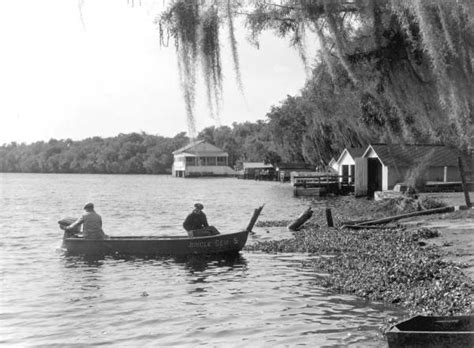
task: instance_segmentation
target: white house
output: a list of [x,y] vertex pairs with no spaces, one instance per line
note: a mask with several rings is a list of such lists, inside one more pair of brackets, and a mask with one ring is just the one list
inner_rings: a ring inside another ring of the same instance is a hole
[[189,177],[212,176],[232,176],[237,174],[228,164],[228,153],[211,144],[201,140],[190,144],[173,152],[174,160],[172,168],[172,175],[178,177]]

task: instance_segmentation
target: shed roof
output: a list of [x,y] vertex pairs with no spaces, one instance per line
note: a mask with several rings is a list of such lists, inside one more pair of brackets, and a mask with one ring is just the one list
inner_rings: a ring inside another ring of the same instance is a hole
[[364,155],[366,149],[365,148],[357,147],[359,148],[353,147],[349,147],[351,148],[346,148],[344,149],[336,162],[339,163],[342,159],[345,153],[348,153],[353,159],[361,157]]
[[198,140],[200,141],[193,142],[173,152],[173,155],[175,155],[183,153],[187,153],[195,155],[212,155],[217,156],[215,155],[227,156],[228,153],[217,147],[203,140]]
[[371,147],[385,166],[390,166],[409,167],[427,158],[429,162],[428,166],[432,167],[447,166],[458,166],[458,157],[461,157],[465,166],[472,167],[472,160],[466,155],[461,153],[458,149],[442,145],[420,144],[415,145],[393,144],[371,144],[364,153],[364,157],[370,151]]
[[263,162],[243,162],[243,168],[245,169],[266,168],[273,168],[273,165],[271,164],[266,164]]
[[314,165],[302,162],[284,162],[276,165],[277,168],[281,170],[292,169],[314,169]]
[[359,147],[350,147],[352,148],[347,148],[347,150],[352,157],[355,158],[362,157],[366,149],[367,148]]

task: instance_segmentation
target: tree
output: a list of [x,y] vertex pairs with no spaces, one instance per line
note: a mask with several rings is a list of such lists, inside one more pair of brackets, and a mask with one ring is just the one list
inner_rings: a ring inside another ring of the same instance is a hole
[[95,137],[73,142],[69,139],[63,140],[52,139],[48,142],[37,142],[29,145],[12,143],[8,145],[0,146],[0,172],[68,173],[142,174],[146,173],[155,174],[163,174],[169,172],[173,161],[172,152],[186,144],[189,140],[182,132],[172,138],[136,133],[122,134],[116,137],[108,138]]
[[[226,26],[234,59],[234,69],[240,82],[237,42],[234,31],[234,21],[239,17],[243,17],[252,39],[258,44],[258,35],[264,30],[273,30],[277,36],[287,37],[292,45],[299,50],[304,63],[309,62],[304,42],[309,32],[319,39],[320,51],[313,55],[316,59],[316,70],[323,66],[337,87],[341,75],[356,93],[367,121],[377,121],[389,136],[398,136],[408,142],[416,141],[419,134],[436,141],[450,141],[462,148],[467,146],[473,131],[473,110],[474,80],[473,76],[474,22],[474,10],[470,0],[376,0],[332,1],[328,0],[298,1],[294,0],[272,1],[259,0],[255,1],[177,0],[172,2],[159,19],[161,37],[170,36],[175,40],[178,56],[185,102],[189,123],[193,125],[194,93],[198,63],[203,70],[210,103],[216,105],[222,92],[222,72],[220,54],[220,27]],[[334,124],[330,123],[326,126],[334,130]],[[335,99],[339,92],[336,88],[334,92]]]

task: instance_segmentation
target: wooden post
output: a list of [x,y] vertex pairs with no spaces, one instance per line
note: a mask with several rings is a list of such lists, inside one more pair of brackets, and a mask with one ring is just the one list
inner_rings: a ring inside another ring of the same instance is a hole
[[313,213],[313,212],[310,206],[306,211],[305,211],[293,222],[288,226],[288,229],[292,231],[297,231],[306,221],[310,219]]
[[328,226],[329,227],[334,227],[333,219],[332,217],[332,213],[330,208],[326,208],[326,218]]
[[248,227],[247,225],[246,231],[247,231],[251,232],[264,206],[265,205],[263,205],[258,208],[254,210],[254,213],[250,221]]
[[473,207],[472,206],[470,200],[468,188],[466,183],[465,174],[461,157],[458,157],[458,165],[461,178],[462,188],[464,193],[466,205],[469,208]]

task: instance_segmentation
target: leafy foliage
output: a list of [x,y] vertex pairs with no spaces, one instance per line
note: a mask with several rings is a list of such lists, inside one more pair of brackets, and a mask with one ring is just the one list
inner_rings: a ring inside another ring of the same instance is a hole
[[220,127],[210,127],[206,128],[198,134],[198,139],[203,139],[213,144],[229,153],[229,162],[239,167],[240,163],[246,161],[262,161],[266,160],[269,162],[275,158],[274,152],[273,139],[267,124],[261,121],[255,123],[247,122],[239,124],[234,123],[231,128],[226,126]]
[[[307,90],[317,92],[315,87],[321,88],[322,93],[313,93],[313,102],[305,123],[319,134],[328,134],[323,139],[306,134],[302,140],[306,158],[321,159],[336,146],[329,139],[338,139],[345,144],[370,140],[381,136],[400,139],[406,142],[425,140],[453,143],[462,148],[468,146],[473,130],[473,108],[474,82],[473,75],[474,23],[473,8],[469,0],[435,0],[431,1],[381,0],[329,1],[325,0],[305,1],[288,0],[284,1],[192,1],[178,0],[160,17],[160,23],[176,41],[181,62],[185,68],[186,87],[196,83],[193,64],[202,61],[208,88],[215,89],[215,96],[222,95],[221,86],[215,76],[221,76],[218,34],[219,28],[225,21],[233,29],[233,19],[240,15],[244,17],[253,41],[258,45],[258,35],[265,30],[273,30],[277,36],[289,38],[290,44],[298,49],[305,64],[309,63],[304,41],[309,32],[317,37],[321,49],[314,56],[314,73]],[[239,72],[235,35],[231,28],[230,40],[233,53],[235,70]],[[194,9],[189,15],[190,21],[182,20],[184,4]],[[212,40],[201,41],[203,28],[208,28]],[[362,131],[366,125],[372,125],[371,131],[376,130],[374,136]],[[186,98],[187,109],[192,111],[192,99]],[[213,25],[206,25],[211,17]],[[204,46],[199,52],[195,46]],[[359,122],[359,127],[350,128]],[[182,35],[190,31],[192,35]],[[197,51],[201,58],[197,60]]]

